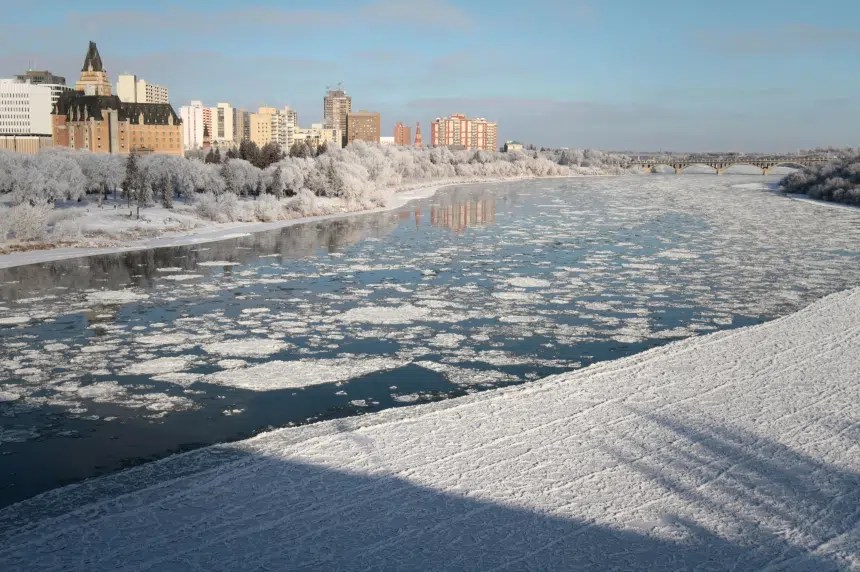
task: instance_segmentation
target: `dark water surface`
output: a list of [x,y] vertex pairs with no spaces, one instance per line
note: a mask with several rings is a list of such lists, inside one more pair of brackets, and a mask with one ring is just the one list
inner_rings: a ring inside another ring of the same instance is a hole
[[631,354],[681,338],[762,322],[794,311],[822,296],[859,283],[860,213],[793,202],[761,188],[762,177],[718,177],[709,175],[537,181],[455,187],[392,212],[296,226],[221,242],[61,261],[0,271],[0,507],[56,487],[196,447],[245,438],[269,429],[405,406],[531,380]]

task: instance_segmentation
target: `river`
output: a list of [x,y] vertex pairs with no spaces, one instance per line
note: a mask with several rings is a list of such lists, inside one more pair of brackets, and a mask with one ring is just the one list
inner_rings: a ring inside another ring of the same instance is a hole
[[860,277],[860,212],[819,207],[783,197],[765,188],[775,178],[756,176],[655,176],[538,180],[451,187],[394,211],[305,224],[220,242],[84,258],[0,270],[0,507],[66,484],[206,445],[240,439],[275,428],[417,404],[532,380],[638,352],[682,338],[763,322],[795,311],[825,295],[857,284]]

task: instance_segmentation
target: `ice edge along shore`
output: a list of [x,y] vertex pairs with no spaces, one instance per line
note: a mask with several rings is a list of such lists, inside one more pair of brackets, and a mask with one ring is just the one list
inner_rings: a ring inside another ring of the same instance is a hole
[[[318,215],[271,222],[241,222],[219,223],[212,222],[202,227],[186,231],[166,231],[162,236],[129,242],[123,245],[104,247],[62,247],[16,252],[0,255],[0,269],[40,263],[141,250],[202,244],[241,237],[251,234],[269,231],[306,223],[338,219],[353,216],[387,212],[401,207],[412,201],[431,197],[441,189],[453,186],[498,183],[521,180],[531,180],[569,178],[573,179],[594,177],[585,175],[573,175],[561,177],[538,177],[496,178],[480,180],[448,181],[432,182],[396,191],[390,204],[379,208],[346,211],[332,214]],[[598,175],[602,177],[614,175]]]

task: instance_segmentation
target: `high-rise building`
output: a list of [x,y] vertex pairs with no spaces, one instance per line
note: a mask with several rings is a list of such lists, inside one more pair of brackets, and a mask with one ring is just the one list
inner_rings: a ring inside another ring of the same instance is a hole
[[295,140],[297,113],[287,106],[282,110],[271,107],[260,107],[258,112],[250,115],[250,140],[261,147],[270,142],[277,143],[283,151],[287,152]]
[[180,115],[182,123],[184,146],[185,150],[193,150],[202,148],[204,137],[204,129],[205,125],[203,117],[204,106],[201,101],[194,100],[187,106],[180,107]]
[[416,124],[416,129],[414,146],[419,149],[423,147],[423,143],[420,125],[420,121]]
[[52,107],[55,105],[61,94],[67,91],[70,91],[74,88],[67,86],[65,77],[53,75],[50,71],[44,70],[40,71],[34,70],[27,70],[26,74],[16,75],[16,79],[21,82],[28,82],[35,85],[42,85],[50,87],[52,95],[51,100]]
[[0,149],[34,153],[51,144],[51,129],[52,91],[50,85],[39,85],[12,79],[0,79]]
[[127,103],[168,103],[168,88],[155,84],[149,83],[142,79],[138,79],[136,75],[127,74],[123,74],[118,77],[117,86],[117,94],[121,101]]
[[411,146],[411,129],[407,126],[400,122],[395,125],[394,132],[394,144],[401,146]]
[[234,110],[231,104],[227,103],[218,103],[215,107],[211,109],[212,119],[212,131],[210,134],[213,145],[217,148],[231,148],[238,145],[234,138]]
[[234,118],[233,122],[234,134],[234,142],[237,147],[242,141],[250,141],[250,113],[242,109],[234,109]]
[[[339,129],[345,139],[348,134],[348,116],[351,111],[351,97],[342,89],[333,90],[329,89],[324,99],[324,124],[326,128],[335,129]],[[342,143],[345,145],[346,141]]]
[[454,114],[449,117],[436,119],[431,125],[431,145],[463,148],[469,150],[478,150],[495,151],[497,147],[497,123],[489,122],[484,118],[469,119],[464,114]]
[[75,86],[75,90],[85,95],[100,96],[109,96],[112,94],[110,82],[103,66],[102,61],[95,42],[90,41],[89,46],[81,72],[81,76]]
[[352,112],[348,114],[347,129],[347,144],[351,143],[357,139],[378,144],[380,141],[380,114],[377,112],[370,112],[363,110],[357,112]]
[[257,113],[250,113],[250,136],[249,140],[254,143],[259,147],[267,144],[272,141],[272,119],[271,114],[267,112],[270,108],[259,108]]

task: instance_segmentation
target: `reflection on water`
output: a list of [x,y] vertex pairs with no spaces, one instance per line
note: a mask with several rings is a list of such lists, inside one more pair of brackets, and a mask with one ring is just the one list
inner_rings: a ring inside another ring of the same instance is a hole
[[456,201],[449,204],[430,207],[430,221],[432,226],[444,227],[459,233],[465,232],[466,228],[494,224],[496,219],[496,197],[484,197],[479,199]]
[[0,506],[53,487],[206,444],[243,438],[267,429],[404,406],[527,381],[630,354],[680,338],[754,323],[796,310],[812,300],[860,281],[860,227],[855,212],[814,208],[761,191],[729,188],[743,178],[632,178],[544,181],[456,187],[396,211],[300,225],[221,242],[86,258],[0,270]]

